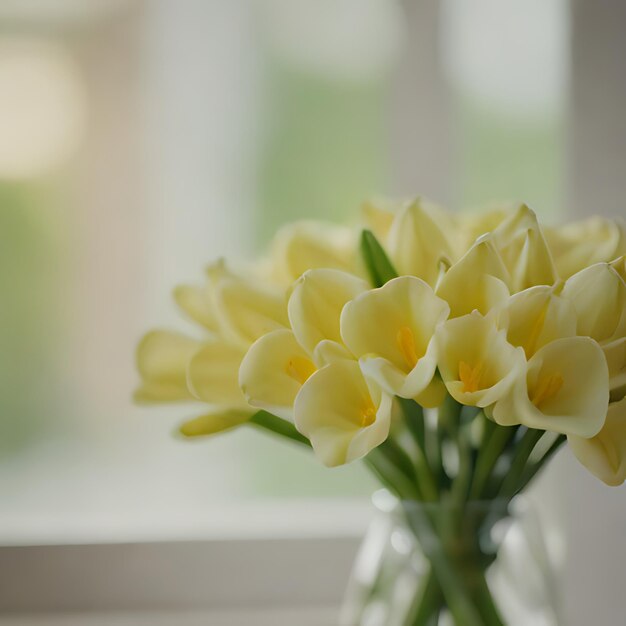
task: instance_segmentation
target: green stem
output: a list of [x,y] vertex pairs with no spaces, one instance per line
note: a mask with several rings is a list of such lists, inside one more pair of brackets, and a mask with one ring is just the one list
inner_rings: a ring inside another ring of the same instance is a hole
[[418,403],[413,400],[397,397],[398,402],[406,419],[405,422],[417,445],[423,450],[425,449],[425,421],[422,407]]
[[470,593],[463,581],[462,573],[459,568],[455,566],[444,549],[442,542],[436,531],[436,524],[431,521],[425,511],[417,507],[413,510],[408,512],[407,518],[417,537],[426,557],[430,562],[446,603],[454,619],[456,624],[464,626],[484,626],[484,622],[473,601]]
[[558,435],[543,456],[537,461],[527,465],[521,478],[520,483],[521,484],[520,491],[526,487],[534,477],[546,464],[552,457],[562,446],[566,442],[567,438],[565,435]]
[[511,497],[517,493],[521,488],[520,482],[530,456],[534,448],[546,431],[529,428],[524,434],[522,438],[516,447],[515,455],[510,468],[500,488],[499,493],[500,497]]
[[476,605],[484,621],[484,626],[503,626],[503,622],[495,603],[491,592],[487,584],[483,570],[477,570],[475,573],[475,585],[472,591],[474,596]]
[[410,609],[408,613],[406,623],[411,626],[436,626],[438,614],[443,603],[443,598],[442,593],[432,567],[425,576],[421,594],[416,595],[416,602]]
[[[472,455],[469,434],[467,427],[460,427],[457,439],[459,461],[458,472],[452,483],[451,490],[452,501],[461,507],[467,499],[472,477],[471,467],[472,463]],[[458,510],[462,511],[462,507]]]
[[496,464],[502,452],[516,431],[517,427],[505,427],[494,424],[493,428],[489,427],[490,433],[487,441],[482,445],[477,459],[476,466],[470,490],[470,498],[477,500],[481,498],[490,475]]
[[402,471],[388,455],[384,454],[379,447],[371,451],[364,459],[367,466],[379,479],[387,489],[401,500],[421,500],[421,495],[416,484]]
[[[405,422],[417,446],[417,452],[412,462],[408,456],[408,463],[414,466],[415,477],[422,495],[424,499],[433,501],[438,498],[438,485],[427,457],[425,445],[425,428],[423,411],[422,407],[412,400],[398,398],[399,403],[405,416]],[[393,445],[393,441],[391,437],[382,445],[388,444]]]
[[292,423],[276,416],[266,411],[262,410],[256,413],[249,419],[247,423],[255,426],[303,445],[310,446],[310,441],[298,431]]

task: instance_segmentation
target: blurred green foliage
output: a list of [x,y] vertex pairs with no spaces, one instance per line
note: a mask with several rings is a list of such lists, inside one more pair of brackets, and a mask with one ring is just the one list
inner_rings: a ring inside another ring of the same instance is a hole
[[363,200],[387,188],[387,169],[385,93],[383,80],[361,83],[336,80],[306,73],[299,73],[276,62],[270,65],[267,71],[268,110],[272,116],[263,124],[268,128],[262,141],[259,186],[261,210],[257,214],[257,241],[263,245],[271,238],[280,224],[296,219],[316,219],[340,221],[353,214]]
[[57,393],[54,377],[55,346],[59,324],[59,297],[55,290],[60,257],[54,228],[50,228],[51,220],[46,213],[49,190],[18,183],[1,183],[0,188],[0,288],[2,295],[0,306],[0,456],[17,451],[31,440],[58,426],[50,422]]
[[460,95],[457,100],[455,123],[457,153],[455,165],[460,177],[452,183],[456,188],[455,193],[462,206],[476,208],[494,202],[523,201],[536,211],[544,220],[556,219],[563,208],[564,170],[565,166],[564,133],[564,121],[556,115],[521,120],[496,109],[489,110]]

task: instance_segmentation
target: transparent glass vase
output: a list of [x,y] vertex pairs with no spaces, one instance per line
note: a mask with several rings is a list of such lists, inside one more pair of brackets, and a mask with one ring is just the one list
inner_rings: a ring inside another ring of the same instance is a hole
[[[553,626],[561,623],[558,579],[547,541],[538,517],[527,499],[466,502],[462,505],[446,502],[399,501],[384,490],[373,497],[377,511],[357,556],[349,583],[340,621],[342,626],[407,626],[411,625],[446,626],[488,626],[504,624],[515,626]],[[551,536],[549,541],[558,543],[561,538]]]

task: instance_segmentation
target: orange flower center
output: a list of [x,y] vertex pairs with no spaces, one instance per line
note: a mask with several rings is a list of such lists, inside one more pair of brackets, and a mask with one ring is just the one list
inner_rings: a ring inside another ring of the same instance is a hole
[[309,359],[299,356],[292,356],[288,361],[285,367],[285,370],[288,375],[302,385],[314,373],[316,369],[314,364]]
[[459,380],[463,383],[463,387],[462,391],[465,393],[472,393],[481,389],[481,382],[484,372],[484,365],[481,361],[473,367],[464,361],[460,361],[459,366]]
[[419,358],[417,352],[414,336],[410,328],[405,325],[398,330],[396,337],[396,341],[399,349],[402,354],[408,368],[411,370],[415,367]]
[[541,379],[531,392],[530,397],[531,402],[538,408],[554,397],[560,390],[564,382],[563,377],[559,374],[553,374],[542,378]]

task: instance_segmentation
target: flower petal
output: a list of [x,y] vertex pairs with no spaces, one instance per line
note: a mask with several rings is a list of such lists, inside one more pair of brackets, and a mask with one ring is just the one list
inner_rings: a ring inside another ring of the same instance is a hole
[[591,438],[585,438],[572,436],[568,437],[569,446],[576,457],[589,471],[609,486],[620,486],[626,479],[626,398],[618,402],[610,405],[603,428],[597,435]]
[[323,339],[341,343],[340,324],[340,316],[345,303],[369,288],[368,283],[354,275],[334,269],[316,269],[305,272],[295,284],[288,303],[288,313],[293,331],[299,343],[311,354]]
[[493,413],[494,420],[503,425],[520,423],[530,427],[571,435],[593,437],[603,425],[609,401],[609,382],[607,365],[602,349],[595,341],[587,337],[569,337],[556,340],[542,347],[528,362],[527,373],[523,384],[518,384],[513,392],[504,400],[496,404]]
[[534,212],[526,206],[522,204],[497,226],[493,233],[494,242],[511,277],[510,287],[515,292],[537,285],[552,285],[557,278],[554,262],[544,236]]
[[175,300],[179,307],[194,321],[202,325],[209,330],[214,332],[218,330],[218,324],[212,304],[208,286],[200,287],[185,285],[180,285],[175,288],[173,294]]
[[277,280],[288,286],[308,270],[320,268],[333,268],[351,272],[354,267],[356,259],[356,248],[354,232],[350,229],[320,222],[308,221],[299,221],[283,227],[276,235],[272,244],[272,256]]
[[617,271],[607,263],[598,263],[583,270],[568,279],[562,291],[562,296],[572,302],[578,318],[577,331],[579,335],[588,336],[602,343],[607,343],[626,336],[626,284],[621,278]]
[[189,387],[195,397],[210,404],[236,408],[248,406],[238,382],[239,367],[246,351],[239,346],[220,339],[215,339],[205,344],[190,360],[187,371],[187,379]]
[[210,413],[195,418],[183,423],[179,428],[179,432],[186,437],[194,437],[212,435],[234,428],[246,422],[255,412],[251,410],[228,410],[226,411]]
[[254,284],[247,280],[239,278],[223,278],[214,287],[215,291],[216,313],[224,336],[234,342],[238,342],[246,347],[268,332],[288,326],[288,322],[285,297],[281,290],[275,290],[261,284]]
[[558,273],[561,278],[566,279],[587,267],[600,262],[608,262],[614,260],[618,256],[626,254],[626,222],[622,219],[609,219],[595,216],[585,220],[568,224],[557,228],[548,229],[546,233],[548,241],[554,257]]
[[571,302],[557,295],[555,287],[543,286],[535,286],[512,295],[498,310],[493,311],[498,328],[506,329],[507,339],[512,345],[524,347],[527,358],[531,358],[537,350],[548,343],[558,338],[576,335],[577,317]]
[[347,348],[359,358],[363,372],[375,380],[389,393],[413,399],[427,388],[433,377],[436,367],[436,355],[431,340],[438,325],[446,319],[449,311],[447,303],[435,295],[431,287],[421,279],[411,276],[401,276],[388,282],[382,287],[364,292],[346,304],[341,315],[341,333]]
[[509,280],[508,273],[494,245],[490,235],[485,235],[477,240],[467,253],[445,273],[435,290],[438,296],[446,300],[450,306],[450,317],[457,317],[468,314],[475,310],[485,315],[493,308],[507,299],[509,295],[507,284]]
[[178,333],[167,331],[155,330],[145,335],[138,346],[136,354],[137,367],[143,382],[135,392],[134,397],[137,402],[143,402],[148,403],[177,401],[194,399],[187,386],[186,373],[188,364],[192,357],[201,347],[202,343]]
[[455,232],[454,221],[442,210],[419,199],[415,199],[399,210],[390,229],[388,243],[390,257],[399,274],[412,275],[421,278],[431,285],[435,284],[439,274],[439,262],[444,259],[448,264],[456,260],[456,246],[452,238]]
[[498,331],[490,319],[484,317],[476,311],[474,313],[447,321],[438,328],[436,336],[439,370],[450,395],[462,404],[473,406],[486,407],[501,399],[525,373],[526,360],[522,348],[516,348],[507,342],[503,331]]
[[257,340],[250,348],[246,354],[239,369],[239,384],[249,403],[253,406],[265,409],[285,419],[292,419],[293,405],[297,393],[316,368],[310,357],[297,342],[292,330],[282,329],[271,332]]
[[336,361],[319,370],[308,379],[296,397],[294,411],[295,422],[298,430],[310,440],[316,455],[328,466],[335,466],[350,462],[363,456],[386,439],[389,432],[392,401],[390,397],[367,383],[355,361]]

